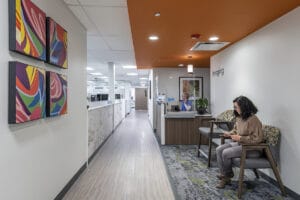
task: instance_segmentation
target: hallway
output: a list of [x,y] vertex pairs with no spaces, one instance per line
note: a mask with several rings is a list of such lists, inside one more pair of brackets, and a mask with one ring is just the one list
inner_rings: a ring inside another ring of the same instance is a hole
[[143,111],[137,111],[131,113],[120,125],[112,136],[108,140],[100,150],[88,167],[81,176],[75,183],[66,195],[64,200],[109,200],[122,199],[138,200],[142,199],[157,200],[172,200],[174,197],[157,141],[156,140],[147,118],[147,112]]

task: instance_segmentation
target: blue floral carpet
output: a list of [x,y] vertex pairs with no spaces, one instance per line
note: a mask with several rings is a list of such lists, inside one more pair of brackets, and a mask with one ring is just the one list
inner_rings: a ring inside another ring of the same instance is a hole
[[[216,177],[219,171],[216,167],[207,168],[207,161],[202,155],[199,159],[196,154],[196,146],[192,145],[171,145],[166,146],[161,146],[161,149],[174,190],[178,199],[185,200],[200,200],[237,199],[238,181],[239,169],[234,169],[235,176],[232,180],[232,184],[225,187],[225,189],[218,189],[215,187],[219,181]],[[280,200],[282,199],[289,200],[293,199],[290,197],[283,198],[279,188],[261,178],[257,180],[252,170],[245,170],[244,186],[242,199],[251,200],[260,200],[258,199],[267,200]]]

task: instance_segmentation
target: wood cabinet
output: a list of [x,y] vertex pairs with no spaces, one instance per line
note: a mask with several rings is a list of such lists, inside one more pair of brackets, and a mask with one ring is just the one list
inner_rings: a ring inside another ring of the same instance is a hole
[[[202,126],[206,127],[210,127],[208,121],[212,118],[208,116],[196,116],[192,118],[166,118],[165,121],[165,144],[168,145],[173,145],[177,144],[186,145],[194,145],[198,144],[199,140],[199,132],[198,128]],[[208,142],[207,138],[201,138],[201,144],[208,144]]]

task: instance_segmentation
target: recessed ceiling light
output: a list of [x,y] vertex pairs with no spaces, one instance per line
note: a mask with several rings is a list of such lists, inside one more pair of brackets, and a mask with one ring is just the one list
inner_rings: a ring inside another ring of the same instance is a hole
[[159,39],[159,37],[155,35],[151,35],[150,37],[149,35],[149,40],[154,41],[155,41]]
[[96,72],[94,73],[89,73],[92,75],[97,76],[101,76],[102,74],[103,73]]
[[135,73],[127,73],[128,76],[137,76],[139,74]]
[[156,17],[157,17],[161,16],[160,12],[157,12],[153,15]]
[[219,38],[215,36],[211,37],[208,39],[211,41],[215,41],[219,40]]
[[123,66],[124,69],[136,69],[138,67],[129,65],[127,66]]
[[93,71],[94,69],[90,67],[86,67],[86,70],[89,71]]
[[184,64],[180,64],[177,66],[181,67],[184,67]]

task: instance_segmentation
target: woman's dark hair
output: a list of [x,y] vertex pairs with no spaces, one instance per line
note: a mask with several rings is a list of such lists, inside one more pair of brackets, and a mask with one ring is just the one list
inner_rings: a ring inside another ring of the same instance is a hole
[[234,114],[236,117],[240,117],[239,116],[244,120],[248,119],[249,117],[258,112],[258,110],[251,100],[244,96],[239,96],[233,100],[234,104],[236,102],[239,106],[241,110],[241,115],[238,114],[236,110],[234,110]]

